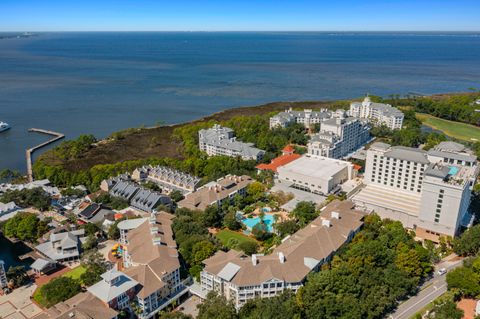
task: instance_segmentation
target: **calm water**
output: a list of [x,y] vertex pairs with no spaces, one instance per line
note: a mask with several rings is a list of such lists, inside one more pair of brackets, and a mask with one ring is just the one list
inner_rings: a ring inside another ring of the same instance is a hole
[[22,261],[18,259],[18,257],[31,251],[29,247],[20,242],[13,244],[11,242],[1,235],[0,236],[0,260],[3,260],[6,264],[6,271],[11,266],[23,265],[27,266],[32,263],[32,259],[26,259]]
[[160,121],[170,123],[190,120],[225,108],[284,100],[318,100],[359,97],[367,92],[378,95],[403,94],[410,92],[430,93],[464,91],[470,87],[480,88],[480,34],[344,33],[60,33],[44,34],[30,38],[0,40],[0,119],[12,123],[13,129],[0,135],[0,168],[6,167],[24,169],[24,149],[47,138],[25,131],[31,127],[47,128],[65,133],[69,139],[83,133],[92,133],[102,138],[115,130],[142,125],[152,125]]

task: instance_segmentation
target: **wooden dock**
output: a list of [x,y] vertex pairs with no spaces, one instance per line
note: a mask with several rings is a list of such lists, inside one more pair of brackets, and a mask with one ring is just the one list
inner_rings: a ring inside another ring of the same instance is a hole
[[54,136],[53,138],[49,140],[34,147],[27,149],[26,151],[27,171],[28,181],[31,182],[33,181],[33,170],[32,165],[33,161],[32,158],[32,154],[37,150],[48,145],[57,141],[64,138],[66,136],[65,135],[57,132],[41,129],[36,128],[32,128],[27,131],[31,132],[35,132],[44,134]]

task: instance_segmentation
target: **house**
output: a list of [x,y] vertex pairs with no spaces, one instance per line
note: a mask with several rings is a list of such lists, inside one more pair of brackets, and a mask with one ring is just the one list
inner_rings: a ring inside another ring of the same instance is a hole
[[12,217],[16,215],[16,214],[20,209],[21,208],[14,203],[15,202],[10,202],[5,204],[1,202],[0,203],[0,222],[3,221],[7,220]]
[[51,233],[48,241],[45,242],[36,246],[34,249],[42,255],[50,259],[58,262],[62,262],[71,261],[79,259],[81,250],[81,245],[86,239],[84,229],[78,229],[80,230],[69,231],[58,233]]
[[249,184],[253,182],[252,178],[246,175],[240,176],[228,175],[222,178],[221,178],[216,181],[208,183],[195,191],[185,196],[185,198],[177,203],[178,207],[194,210],[205,210],[208,206],[213,205],[221,206],[226,201],[232,201],[236,195],[242,196],[242,197],[246,195],[246,190]]
[[319,216],[307,226],[294,234],[283,239],[281,244],[274,249],[269,255],[259,255],[245,256],[241,251],[231,250],[227,252],[219,251],[211,257],[204,261],[205,267],[201,273],[201,288],[203,295],[211,291],[215,291],[233,302],[237,310],[248,301],[257,298],[266,298],[278,295],[288,289],[296,292],[304,283],[309,273],[315,271],[319,271],[322,265],[330,261],[336,252],[344,245],[349,242],[360,229],[363,224],[364,213],[353,209],[353,202],[336,200],[326,206]]
[[110,195],[122,198],[127,201],[130,202],[138,191],[140,190],[140,186],[130,181],[126,180],[119,180],[119,181],[115,183],[111,189],[109,191]]
[[111,269],[101,275],[102,280],[87,288],[90,293],[99,299],[110,308],[118,310],[126,309],[130,307],[130,300],[134,299],[138,282],[126,275],[126,274],[115,269]]
[[246,143],[237,141],[236,137],[234,137],[232,129],[215,124],[212,129],[203,129],[198,132],[199,136],[199,146],[200,150],[205,151],[208,155],[213,156],[221,155],[225,156],[236,157],[238,156],[245,160],[253,160],[258,161],[262,159],[266,151],[264,151],[254,147],[252,143]]

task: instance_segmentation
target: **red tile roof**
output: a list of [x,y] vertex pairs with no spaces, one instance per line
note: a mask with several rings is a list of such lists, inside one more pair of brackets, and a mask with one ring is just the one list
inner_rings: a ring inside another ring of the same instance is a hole
[[276,172],[278,167],[283,166],[301,157],[301,155],[297,154],[289,154],[285,155],[282,155],[272,160],[271,163],[267,164],[260,164],[256,166],[257,169],[264,170],[270,170]]
[[293,147],[289,144],[286,146],[285,146],[283,150],[282,151],[282,152],[287,153],[293,153],[295,151]]

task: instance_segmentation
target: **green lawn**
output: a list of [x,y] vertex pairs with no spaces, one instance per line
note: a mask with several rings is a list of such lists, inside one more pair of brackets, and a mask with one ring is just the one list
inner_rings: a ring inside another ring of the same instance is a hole
[[85,273],[86,269],[82,266],[79,266],[69,271],[62,275],[65,277],[69,277],[76,280],[79,280],[81,275],[84,273]]
[[442,119],[426,114],[417,113],[416,116],[423,124],[440,131],[449,136],[457,139],[467,141],[471,141],[480,140],[480,127],[459,122],[451,121]]
[[249,241],[256,242],[256,240],[240,233],[236,232],[226,229],[219,231],[216,235],[216,236],[220,241],[222,244],[228,247],[228,245],[230,238],[234,238],[240,243],[245,241]]

